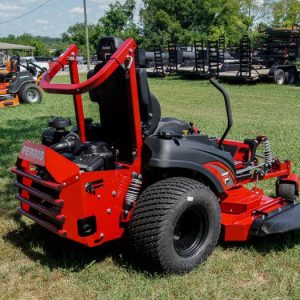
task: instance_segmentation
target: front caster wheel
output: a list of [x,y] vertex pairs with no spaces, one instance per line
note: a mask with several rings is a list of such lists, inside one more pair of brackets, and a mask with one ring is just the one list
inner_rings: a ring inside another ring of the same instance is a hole
[[291,202],[297,201],[296,200],[296,187],[294,184],[288,183],[283,183],[277,182],[276,191],[277,197],[280,197]]
[[182,273],[190,271],[205,260],[212,252],[216,245],[219,238],[221,224],[220,221],[220,207],[216,196],[210,189],[201,183],[190,178],[174,177],[153,184],[144,191],[139,199],[135,208],[128,228],[130,241],[136,252],[148,266],[156,270],[168,273]]

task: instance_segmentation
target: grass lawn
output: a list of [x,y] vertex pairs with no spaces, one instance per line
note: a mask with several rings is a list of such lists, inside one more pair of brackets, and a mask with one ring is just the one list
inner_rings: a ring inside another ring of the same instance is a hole
[[[189,274],[181,276],[162,276],[152,275],[140,269],[123,256],[122,245],[117,242],[98,249],[88,249],[57,237],[16,214],[15,210],[18,204],[14,197],[16,190],[12,185],[14,178],[10,171],[24,140],[28,139],[38,142],[42,131],[50,117],[59,115],[69,117],[74,121],[74,113],[71,99],[65,96],[44,94],[43,104],[34,106],[25,105],[0,111],[0,249],[0,298],[45,299],[51,298],[68,299],[228,299],[236,298],[259,299],[300,299],[300,233],[293,233],[278,237],[263,239],[243,244],[230,244],[220,243],[208,261]],[[276,86],[271,84],[242,85],[226,85],[232,100],[232,106],[235,125],[230,134],[230,138],[239,139],[252,138],[262,134],[269,136],[274,154],[284,159],[288,158],[294,162],[293,169],[300,174],[299,134],[300,130],[300,88],[292,86]],[[226,125],[225,110],[223,100],[219,93],[205,81],[184,81],[175,79],[150,79],[150,86],[155,95],[160,99],[163,116],[172,116],[193,121],[204,132],[214,135],[221,135]],[[86,116],[97,116],[96,106],[84,96]],[[261,184],[269,194],[274,193],[274,181]]]

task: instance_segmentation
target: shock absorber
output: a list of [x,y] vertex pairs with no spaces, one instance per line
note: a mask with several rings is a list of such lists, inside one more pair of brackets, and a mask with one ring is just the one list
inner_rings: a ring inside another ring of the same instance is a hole
[[142,180],[141,182],[142,176],[143,175],[133,172],[132,174],[132,178],[127,191],[125,198],[125,208],[128,209],[132,207],[136,201],[140,192],[142,185]]
[[266,166],[271,167],[273,159],[272,151],[271,148],[269,140],[267,137],[265,137],[262,139],[262,143],[264,147],[264,158]]

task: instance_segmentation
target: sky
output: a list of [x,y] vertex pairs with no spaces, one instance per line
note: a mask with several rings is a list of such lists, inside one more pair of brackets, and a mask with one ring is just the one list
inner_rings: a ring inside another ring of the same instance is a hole
[[[19,19],[13,20],[15,18],[27,12],[36,8],[47,1],[45,0],[0,0],[0,27],[1,25],[0,37],[7,36],[8,34],[19,35],[25,33],[29,33],[35,35],[57,37],[59,37],[61,33],[65,32],[69,26],[74,24],[77,22],[83,22],[84,18],[83,13],[83,0],[52,0],[37,10]],[[87,5],[88,23],[96,23],[98,19],[102,16],[110,3],[114,3],[114,0],[86,0]],[[141,0],[137,0],[137,8],[141,7]],[[136,21],[138,18],[138,9],[136,9],[135,16]],[[118,0],[123,4],[126,0]],[[5,22],[11,21],[2,25],[1,22]]]

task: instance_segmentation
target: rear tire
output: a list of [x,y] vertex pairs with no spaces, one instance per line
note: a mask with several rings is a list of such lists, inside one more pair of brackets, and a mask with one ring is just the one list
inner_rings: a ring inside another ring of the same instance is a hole
[[35,84],[31,83],[27,84],[25,84],[21,89],[19,94],[22,101],[29,104],[36,104],[41,102],[42,100],[42,92],[40,88]]
[[217,197],[207,186],[192,179],[180,177],[175,177],[160,181],[148,187],[142,194],[138,200],[128,227],[129,239],[134,248],[136,254],[142,258],[142,262],[152,269],[169,273],[182,273],[190,271],[205,260],[212,253],[219,239],[221,225],[220,218],[220,208]]
[[283,85],[285,82],[285,74],[283,70],[282,69],[278,69],[275,71],[274,78],[274,82],[279,85]]
[[285,72],[285,81],[286,83],[291,85],[295,83],[295,72],[293,71],[289,71]]

